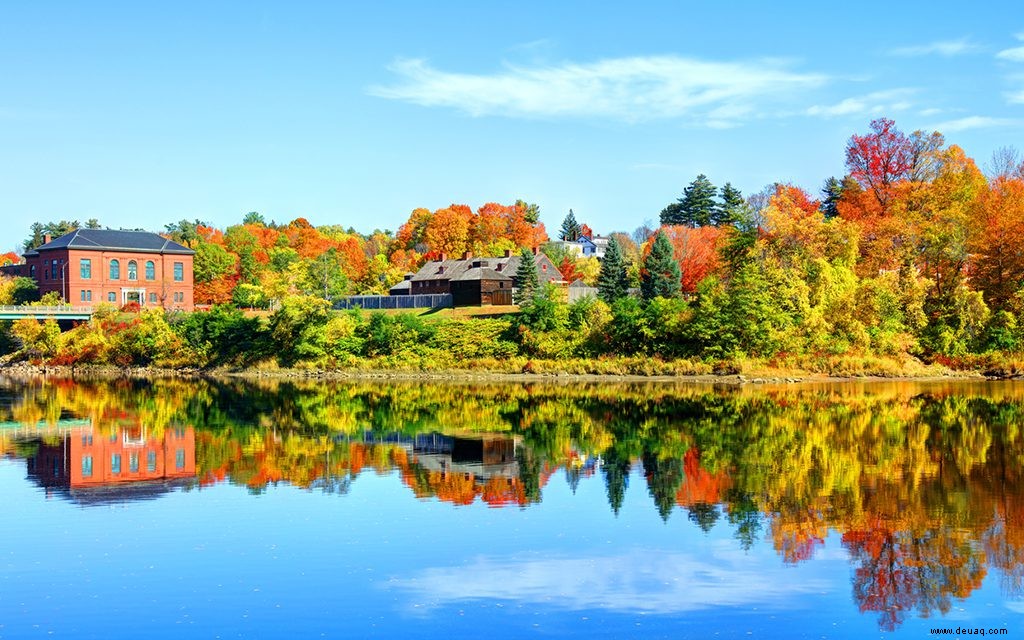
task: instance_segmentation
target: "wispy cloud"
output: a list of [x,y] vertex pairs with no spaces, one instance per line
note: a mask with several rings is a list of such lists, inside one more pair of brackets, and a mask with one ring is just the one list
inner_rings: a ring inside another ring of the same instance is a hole
[[1024,104],[1024,89],[1020,90],[1006,93],[1005,96],[1008,102],[1014,104]]
[[[1020,46],[1001,50],[996,54],[996,58],[1013,62],[1024,62],[1024,46]],[[1014,36],[1019,41],[1024,41],[1024,33],[1019,33]]]
[[482,598],[551,603],[569,610],[598,609],[627,612],[654,612],[666,614],[726,606],[746,606],[765,603],[799,603],[805,595],[832,588],[821,580],[791,581],[752,568],[748,557],[729,558],[728,554],[717,554],[713,560],[680,554],[666,554],[655,557],[648,553],[636,552],[613,557],[547,558],[513,562],[479,559],[469,565],[428,569],[410,578],[392,580],[387,587],[410,592],[418,599],[441,605]]
[[786,98],[794,93],[822,85],[827,79],[823,74],[795,72],[785,63],[774,60],[735,62],[706,61],[672,56],[654,56],[611,59],[585,64],[570,63],[529,67],[506,65],[495,74],[473,74],[442,71],[419,59],[400,59],[389,68],[401,78],[396,84],[369,87],[371,95],[427,106],[453,108],[475,116],[493,115],[530,118],[597,117],[633,122],[672,118],[685,119],[708,126],[727,127],[753,117],[765,103]]
[[828,105],[816,105],[806,109],[806,115],[824,117],[835,117],[857,115],[879,115],[907,110],[913,106],[909,99],[917,90],[909,88],[901,88],[870,93],[865,95],[847,98],[837,103]]
[[939,123],[930,128],[944,133],[957,132],[975,129],[986,128],[1017,126],[1021,123],[1019,120],[1007,118],[999,118],[984,116],[969,116],[966,117]]
[[894,56],[913,57],[936,55],[950,57],[978,52],[983,48],[979,45],[971,42],[966,37],[956,40],[939,41],[926,44],[900,47],[890,50],[889,54]]

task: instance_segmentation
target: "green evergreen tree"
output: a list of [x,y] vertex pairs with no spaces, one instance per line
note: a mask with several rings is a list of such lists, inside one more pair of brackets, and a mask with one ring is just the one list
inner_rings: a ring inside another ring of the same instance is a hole
[[532,252],[527,249],[522,249],[521,258],[515,277],[517,288],[515,294],[514,301],[517,305],[522,306],[532,301],[537,292],[539,287],[539,283],[536,266],[535,258]]
[[699,174],[696,179],[684,189],[683,195],[678,201],[667,206],[661,213],[661,221],[663,225],[684,225],[694,227],[710,225],[714,221],[718,207],[716,201],[717,189],[704,174]]
[[626,260],[623,255],[618,241],[613,235],[608,244],[605,254],[602,259],[597,282],[598,296],[609,304],[627,295],[629,285]]
[[679,295],[681,288],[681,273],[680,268],[673,256],[673,248],[666,234],[659,230],[654,239],[650,252],[644,260],[641,278],[641,295],[645,301],[649,301],[656,297],[671,298]]
[[746,203],[740,191],[727,182],[720,190],[721,203],[716,205],[711,222],[716,226],[731,225],[735,225],[743,218],[745,213],[744,208]]
[[568,214],[563,221],[559,234],[559,238],[564,241],[574,242],[579,239],[582,230],[580,225],[575,218],[574,212],[570,209]]
[[516,201],[515,206],[524,209],[524,220],[531,225],[536,225],[539,220],[539,207],[537,204],[529,203],[521,199]]
[[827,220],[838,216],[838,203],[842,196],[844,190],[843,183],[835,177],[829,177],[825,181],[821,190],[822,198],[819,209]]

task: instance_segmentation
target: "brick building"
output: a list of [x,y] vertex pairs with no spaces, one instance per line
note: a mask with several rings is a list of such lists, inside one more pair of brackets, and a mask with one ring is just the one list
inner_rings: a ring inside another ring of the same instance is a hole
[[189,310],[194,309],[193,288],[193,250],[153,233],[142,231],[79,229],[60,237],[47,241],[42,245],[24,253],[24,263],[0,268],[4,274],[31,277],[38,285],[40,293],[57,292],[63,300],[73,305],[91,306],[104,302],[120,306],[134,302],[143,307]]

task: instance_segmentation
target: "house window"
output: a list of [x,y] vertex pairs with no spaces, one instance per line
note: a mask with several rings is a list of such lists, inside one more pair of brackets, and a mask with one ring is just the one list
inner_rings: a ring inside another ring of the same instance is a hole
[[155,280],[155,265],[153,261],[146,261],[145,266],[145,276],[146,280]]
[[180,282],[184,280],[183,271],[183,262],[175,262],[173,265],[173,277],[174,281]]
[[119,260],[115,259],[110,261],[109,270],[109,279],[114,280],[118,280],[120,277],[120,265]]
[[80,279],[91,279],[91,259],[80,259]]
[[92,302],[92,294],[91,290],[86,290],[86,301]]
[[44,279],[49,280],[50,278],[50,273],[49,269],[45,269],[44,272]]
[[89,435],[83,435],[82,438],[82,445],[83,447],[90,446],[93,444],[93,436]]
[[116,293],[114,292],[109,292],[107,298],[108,302],[112,303],[116,303]]
[[122,459],[120,454],[111,454],[111,474],[120,474],[121,470],[121,463]]
[[176,469],[185,469],[185,450],[180,448],[176,450]]
[[541,267],[542,267],[542,271],[546,272],[547,270],[547,266],[546,264],[542,264]]
[[151,473],[156,471],[157,460],[156,451],[148,451],[147,454],[147,471]]
[[157,303],[157,294],[153,292],[152,292],[150,293],[149,294],[149,301],[152,305],[153,304]]
[[56,280],[58,276],[58,263],[57,259],[51,259],[51,268],[50,270],[52,278]]
[[130,473],[138,473],[139,469],[139,457],[138,453],[131,453],[129,459],[129,469]]
[[30,275],[34,280],[36,276],[36,267],[35,265],[31,265],[29,271]]
[[93,472],[93,460],[92,456],[83,456],[81,464],[82,464],[82,476],[86,478],[91,477]]
[[86,300],[86,290],[81,290],[80,293],[80,301],[85,302]]
[[132,281],[137,280],[138,276],[137,269],[137,261],[132,260],[127,263],[127,276],[128,280]]

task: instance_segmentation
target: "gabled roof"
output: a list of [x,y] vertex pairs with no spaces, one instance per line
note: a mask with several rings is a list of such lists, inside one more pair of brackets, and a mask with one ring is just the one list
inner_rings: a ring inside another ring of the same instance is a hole
[[192,255],[194,251],[189,248],[151,232],[102,229],[78,229],[25,253],[25,255],[31,255],[43,251],[58,249],[101,250],[114,250],[119,251]]
[[486,267],[473,267],[464,271],[459,277],[451,279],[454,281],[489,280],[498,281],[513,281],[512,277],[505,273],[499,272],[492,268]]

